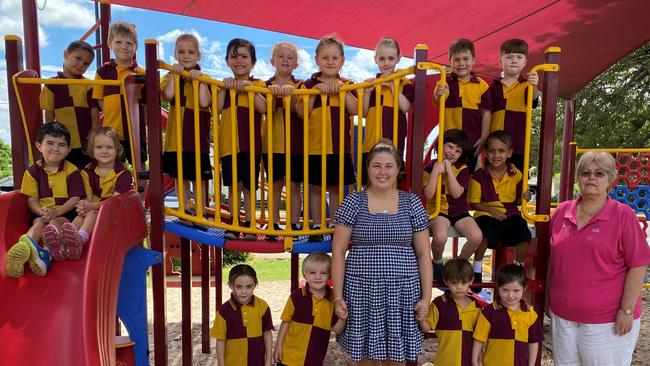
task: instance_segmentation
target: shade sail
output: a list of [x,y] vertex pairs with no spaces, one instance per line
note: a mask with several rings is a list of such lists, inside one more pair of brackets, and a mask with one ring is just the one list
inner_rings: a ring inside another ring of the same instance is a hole
[[348,45],[372,49],[380,37],[389,35],[398,39],[404,54],[410,55],[416,44],[428,44],[429,58],[434,62],[447,64],[447,47],[452,40],[462,37],[474,40],[477,50],[477,72],[494,77],[500,73],[498,62],[499,44],[509,38],[524,38],[530,45],[529,65],[543,63],[545,48],[558,45],[562,50],[559,95],[567,99],[615,62],[650,40],[650,0],[540,0],[532,1],[510,0],[489,1],[481,0],[445,1],[400,0],[396,1],[356,0],[283,0],[261,1],[205,0],[111,0],[111,3],[207,19],[317,39],[326,34],[337,33]]

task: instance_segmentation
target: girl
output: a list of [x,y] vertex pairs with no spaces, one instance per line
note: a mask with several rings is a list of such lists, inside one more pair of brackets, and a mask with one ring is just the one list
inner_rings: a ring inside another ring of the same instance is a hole
[[[195,36],[190,34],[182,34],[176,40],[174,56],[178,63],[172,64],[172,71],[164,76],[161,83],[162,99],[169,102],[169,118],[166,130],[166,136],[163,157],[163,171],[176,180],[176,189],[178,193],[178,177],[177,154],[181,152],[183,174],[184,207],[189,208],[189,198],[196,189],[196,175],[195,152],[197,148],[195,144],[194,117],[194,99],[192,81],[198,79],[203,74],[198,63],[201,57],[199,42]],[[204,184],[204,203],[206,202],[207,192],[207,180],[212,179],[212,169],[209,159],[210,137],[210,114],[208,108],[211,102],[211,97],[208,87],[205,83],[199,83],[198,102],[200,110],[199,112],[200,164],[199,174]],[[173,73],[178,74],[187,70],[190,78],[180,77],[180,90],[182,94],[180,98],[180,120],[176,120],[176,106]],[[178,147],[177,141],[182,130],[181,151],[177,151]],[[190,181],[192,181],[193,191],[190,191]]]
[[[343,185],[354,184],[355,180],[352,158],[351,141],[351,116],[357,114],[357,100],[355,91],[348,91],[345,95],[345,114],[343,124],[343,141],[339,142],[339,132],[341,125],[339,118],[339,110],[341,103],[339,96],[339,91],[342,86],[354,83],[340,76],[339,73],[345,62],[343,44],[337,37],[327,36],[320,40],[316,48],[315,61],[320,71],[312,75],[301,87],[307,89],[317,89],[324,97],[325,106],[320,96],[309,95],[307,110],[304,109],[304,102],[299,100],[296,107],[299,118],[307,115],[309,120],[308,132],[309,158],[309,182],[312,186],[309,192],[309,201],[313,220],[316,222],[315,229],[320,228],[321,216],[321,160],[325,157],[327,175],[325,179],[326,190],[329,194],[329,209],[332,214],[337,211],[339,200],[338,190],[339,178],[339,158],[343,159]],[[327,119],[324,132],[321,124],[322,108],[326,109],[325,115]],[[322,234],[309,237],[310,241],[323,241]],[[326,144],[326,156],[321,156],[321,143]],[[339,150],[339,143],[344,143],[344,154],[340,157]]]
[[[70,151],[66,159],[80,169],[90,162],[91,158],[84,153],[89,132],[94,127],[98,126],[99,116],[99,107],[96,99],[92,99],[92,85],[51,85],[45,84],[40,95],[40,108],[44,110],[44,119],[46,123],[56,121],[62,123],[71,133]],[[58,72],[54,79],[84,79],[83,75],[94,59],[95,55],[92,46],[82,41],[73,41],[63,53],[64,60],[62,72]]]
[[[508,264],[501,267],[497,273],[497,279],[498,295],[493,303],[484,308],[478,319],[474,332],[474,343],[472,353],[472,366],[507,365],[522,365],[535,366],[539,345],[543,340],[543,328],[536,312],[522,300],[526,285],[526,276],[523,266],[516,264]],[[487,341],[487,347],[483,356],[483,346]],[[522,343],[528,346],[519,347]]]
[[[86,192],[86,198],[76,204],[77,217],[70,223],[64,223],[61,227],[60,240],[53,240],[54,245],[49,246],[53,259],[58,261],[66,259],[76,260],[80,258],[84,246],[92,233],[99,209],[103,201],[132,189],[132,176],[130,172],[122,161],[124,150],[114,129],[107,127],[96,127],[90,133],[86,153],[94,159],[81,172]],[[57,235],[57,232],[47,232],[48,236]],[[45,229],[43,235],[46,236]]]
[[244,264],[233,266],[229,273],[228,285],[232,291],[230,299],[223,304],[218,311],[210,333],[211,336],[217,339],[217,362],[219,366],[271,365],[273,355],[272,342],[272,333],[273,327],[271,314],[268,304],[261,298],[254,296],[253,292],[258,283],[255,270],[251,266]]
[[[386,138],[393,141],[396,145],[400,154],[404,153],[404,144],[407,131],[407,122],[406,115],[414,99],[414,88],[408,78],[402,77],[399,81],[397,92],[398,96],[398,132],[397,137],[393,137],[393,109],[395,86],[393,81],[383,83],[380,88],[380,110],[376,105],[376,89],[373,85],[365,90],[363,104],[363,115],[366,119],[366,130],[363,142],[363,160],[365,164],[369,151],[379,139]],[[400,60],[400,50],[398,42],[392,38],[382,38],[376,45],[374,60],[379,70],[375,78],[384,78],[395,72],[396,67]],[[367,177],[363,174],[363,185],[367,183]],[[373,83],[374,79],[370,79],[365,81]]]
[[[226,62],[233,73],[233,77],[224,79],[225,89],[220,89],[218,93],[218,111],[221,115],[221,123],[219,127],[219,155],[221,160],[223,184],[229,187],[229,206],[232,217],[239,216],[239,207],[240,197],[234,197],[233,184],[238,184],[238,193],[243,191],[245,219],[241,226],[250,227],[251,215],[255,213],[251,208],[251,192],[257,190],[261,156],[261,116],[266,113],[266,100],[261,94],[255,94],[253,106],[249,105],[248,93],[243,91],[246,86],[266,87],[264,81],[251,77],[251,72],[256,62],[256,53],[253,44],[247,40],[236,38],[229,42],[226,53]],[[249,108],[254,108],[254,131],[249,130]],[[237,232],[227,231],[224,237],[231,240],[238,239],[240,234]],[[243,240],[255,240],[257,235],[246,233]],[[232,154],[233,148],[237,156],[237,167],[233,166]],[[227,89],[234,89],[237,93],[232,101]],[[249,146],[249,134],[253,134],[254,140],[254,146]],[[233,182],[233,169],[237,169],[237,182]],[[254,161],[252,167],[250,160],[253,147],[254,149]],[[231,116],[231,108],[236,108],[234,121]],[[251,182],[250,170],[254,168],[254,176]],[[234,141],[231,132],[236,128]]]
[[[433,237],[431,244],[434,265],[433,270],[434,281],[442,283],[443,262],[442,258],[450,226],[454,226],[467,240],[461,251],[459,258],[468,259],[475,252],[482,240],[482,233],[474,220],[468,212],[469,208],[467,201],[467,190],[469,182],[469,174],[464,156],[468,145],[466,134],[457,128],[444,132],[443,159],[442,163],[432,161],[424,167],[425,172],[431,173],[424,189],[425,196],[428,201],[427,208],[431,214],[435,209],[433,199],[436,193],[437,180],[440,175],[443,179],[441,192],[440,213],[431,221]],[[482,273],[475,269],[474,273]]]
[[[274,106],[272,153],[273,165],[273,183],[274,217],[273,229],[280,230],[278,223],[280,212],[281,195],[286,172],[285,155],[285,127],[283,97],[290,95],[293,91],[302,81],[295,79],[292,73],[298,66],[298,50],[294,44],[287,42],[275,43],[272,50],[271,63],[275,68],[275,75],[265,82],[271,93],[276,96]],[[303,180],[303,146],[302,142],[303,130],[303,125],[295,114],[295,98],[292,98],[291,127],[291,197],[291,217],[292,229],[298,230],[297,224],[302,205],[300,184]],[[268,172],[269,165],[268,156],[267,136],[263,136],[263,145],[264,153],[262,157],[265,168]],[[262,130],[265,135],[270,127],[268,123]]]

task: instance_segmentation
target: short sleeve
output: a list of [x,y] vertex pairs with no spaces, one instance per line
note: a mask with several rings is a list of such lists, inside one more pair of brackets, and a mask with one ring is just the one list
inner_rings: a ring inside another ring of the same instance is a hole
[[85,192],[83,180],[79,171],[75,170],[67,176],[67,188],[69,197],[85,197]]
[[265,308],[265,309],[262,315],[262,330],[263,332],[268,331],[273,331],[274,329],[273,323],[271,315],[270,309],[267,303],[264,302]]
[[489,86],[485,81],[481,79],[481,90],[482,92],[481,96],[481,100],[479,104],[479,108],[485,110],[491,111],[492,109],[491,93],[489,91]]
[[434,329],[435,331],[440,315],[437,306],[432,302],[430,305],[428,314],[427,318],[427,322],[433,331]]
[[456,177],[457,181],[461,187],[463,187],[466,191],[468,188],[470,176],[469,178],[469,169],[465,165],[458,173]]
[[346,197],[338,209],[335,214],[334,223],[349,227],[353,227],[355,225],[358,213],[361,194],[366,194],[362,192],[353,192]]
[[115,192],[119,193],[123,193],[128,191],[131,190],[132,186],[132,176],[131,172],[127,169],[120,174],[116,181]]
[[625,205],[620,204],[621,218],[621,243],[625,265],[629,267],[633,267],[644,266],[650,264],[650,247],[647,242],[639,225],[638,219],[632,209]]
[[535,311],[531,309],[531,316],[534,320],[530,326],[528,332],[528,343],[532,343],[541,342],[544,340],[543,329],[540,318]]
[[[92,98],[95,99],[103,99],[104,97],[104,86],[102,85],[94,85],[93,87]],[[102,80],[101,76],[99,76],[99,74],[100,70],[98,69],[96,73],[95,74],[95,80]],[[102,69],[103,66],[99,68]]]
[[293,315],[295,311],[295,308],[291,299],[290,295],[287,300],[284,308],[280,318],[283,322],[289,322],[293,319]]
[[38,183],[34,176],[29,172],[33,169],[29,169],[24,171],[21,187],[21,193],[29,197],[34,197],[39,198],[38,187]]
[[90,181],[88,173],[85,169],[80,172],[82,179],[86,196],[87,197],[92,197],[92,189],[90,185]]
[[408,99],[410,103],[413,103],[415,95],[414,94],[414,87],[411,81],[407,78],[405,78],[404,81],[404,85],[402,90],[402,94]]
[[54,109],[54,95],[52,91],[45,85],[42,89],[40,95],[40,108],[47,111],[53,111]]
[[491,328],[491,324],[482,312],[479,316],[474,330],[473,337],[476,340],[483,343],[487,342]]
[[171,100],[168,100],[165,96],[163,92],[163,90],[165,87],[167,82],[173,82],[173,78],[171,78],[171,72],[166,73],[161,79],[160,83],[161,93],[161,99],[162,101],[166,101],[171,103]]
[[210,331],[210,335],[218,340],[224,341],[226,340],[227,328],[226,320],[223,317],[219,311],[217,314],[212,327]]
[[412,229],[413,233],[422,231],[428,229],[430,223],[428,215],[422,204],[421,200],[418,196],[414,194],[409,195],[410,202],[411,222]]
[[474,176],[472,176],[469,180],[468,194],[468,198],[467,198],[469,203],[480,203],[481,201],[481,187],[480,183],[476,180]]

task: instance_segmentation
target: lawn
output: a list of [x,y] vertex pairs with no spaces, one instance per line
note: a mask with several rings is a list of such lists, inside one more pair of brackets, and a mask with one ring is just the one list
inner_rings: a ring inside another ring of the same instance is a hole
[[[260,282],[290,280],[290,262],[289,255],[284,258],[255,258],[253,254],[253,259],[246,263],[250,265],[256,270],[259,283]],[[225,280],[231,267],[226,267],[223,269],[224,273],[224,278]]]

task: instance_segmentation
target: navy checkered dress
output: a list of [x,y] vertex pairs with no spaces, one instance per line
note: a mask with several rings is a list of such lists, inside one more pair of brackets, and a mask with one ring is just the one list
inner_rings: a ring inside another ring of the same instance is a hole
[[428,229],[429,222],[427,214],[419,198],[415,195],[399,191],[398,214],[371,214],[368,210],[368,198],[366,192],[358,192],[348,195],[341,205],[336,214],[335,222],[352,228],[352,245],[346,260],[343,295],[348,307],[349,315],[345,331],[338,337],[338,341],[352,359],[356,361],[363,359],[400,361],[407,360],[415,360],[421,351],[422,335],[415,318],[414,305],[421,297],[420,283],[418,265],[413,246],[413,233]]

